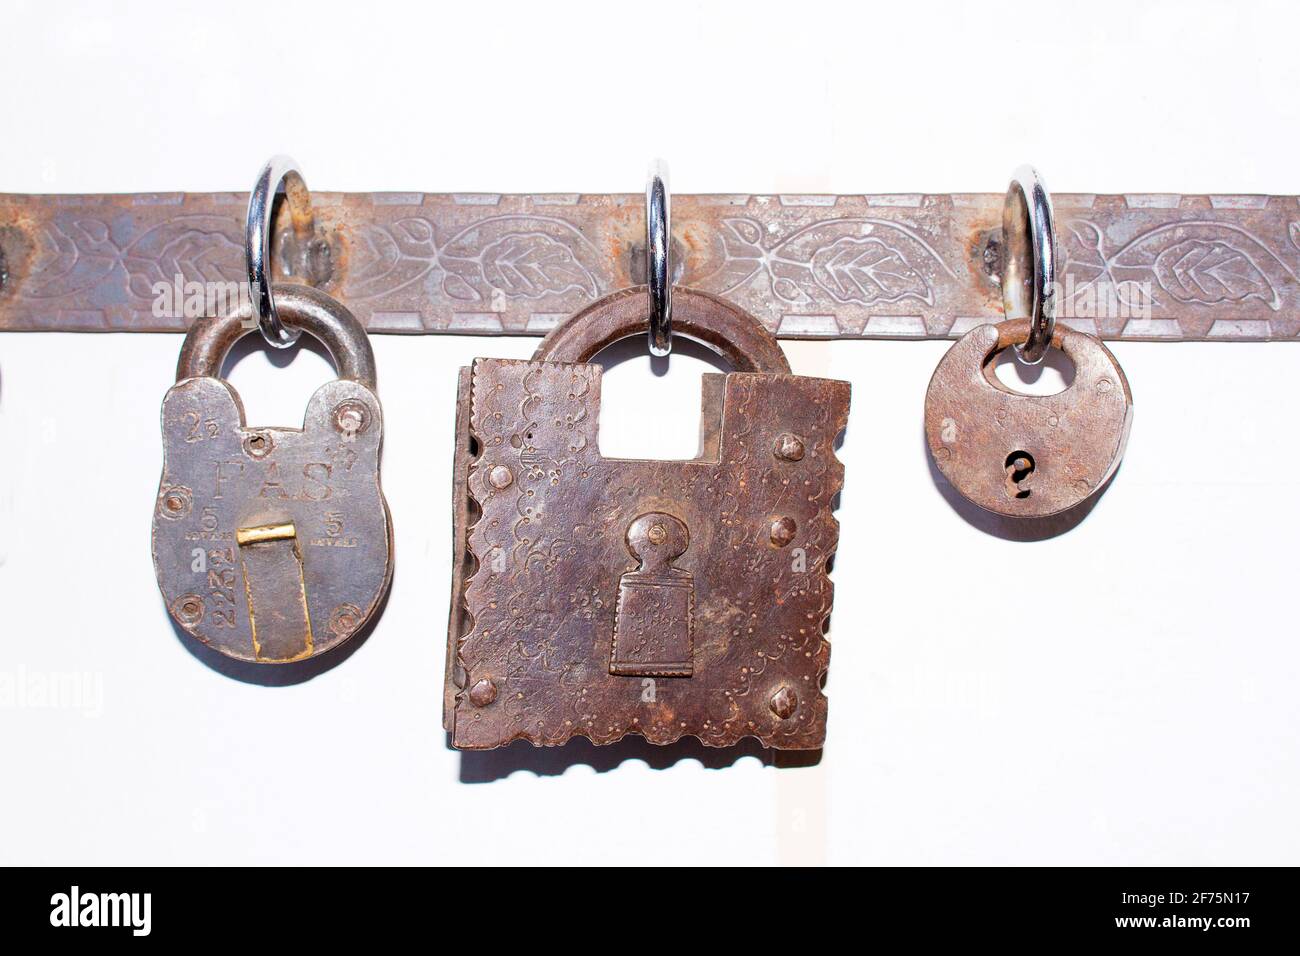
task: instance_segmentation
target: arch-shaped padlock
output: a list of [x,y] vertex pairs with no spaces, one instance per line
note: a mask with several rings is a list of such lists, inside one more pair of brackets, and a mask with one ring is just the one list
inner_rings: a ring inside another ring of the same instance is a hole
[[339,377],[319,387],[308,403],[301,428],[247,426],[240,396],[220,375],[222,363],[236,341],[257,328],[248,308],[223,317],[198,319],[187,334],[178,363],[176,384],[169,390],[162,405],[163,469],[153,520],[153,557],[160,590],[174,622],[202,643],[234,659],[280,664],[316,656],[346,641],[364,627],[380,605],[392,575],[392,530],[379,472],[383,425],[373,354],[363,326],[346,308],[322,292],[300,285],[276,285],[274,293],[280,316],[289,324],[320,340],[332,355]]
[[737,372],[703,375],[700,455],[684,462],[605,458],[598,448],[602,367],[589,362],[601,349],[623,338],[645,334],[652,298],[644,286],[604,297],[553,328],[530,361],[479,359],[461,373],[454,476],[455,554],[444,719],[456,747],[486,750],[520,738],[551,746],[578,734],[604,745],[632,732],[660,745],[689,734],[718,747],[751,735],[778,749],[816,749],[824,741],[826,704],[820,688],[830,653],[823,631],[833,597],[827,569],[839,536],[831,505],[844,477],[833,446],[848,417],[849,383],[793,375],[778,342],[755,318],[720,298],[681,287],[673,289],[673,333],[696,339],[726,358]]

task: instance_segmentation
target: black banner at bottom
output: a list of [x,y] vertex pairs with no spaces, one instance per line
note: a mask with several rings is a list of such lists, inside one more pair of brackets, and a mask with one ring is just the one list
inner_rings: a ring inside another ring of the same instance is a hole
[[[658,876],[597,877],[599,883],[621,883],[619,894],[642,899],[648,908],[634,921],[650,938],[674,932],[679,920],[672,912],[709,910],[748,922],[757,898],[784,899],[762,922],[777,930],[824,932],[822,914],[853,921],[870,938],[881,932],[916,940],[1165,941],[1178,945],[1201,939],[1234,946],[1251,941],[1282,941],[1294,936],[1295,882],[1292,869],[912,869],[879,871],[872,880],[830,894],[815,884],[797,888],[804,876],[765,874],[729,879],[735,899],[725,899],[714,880],[685,877],[674,907],[652,902],[636,885],[663,886]],[[1,907],[8,940],[67,937],[71,941],[139,945],[148,940],[200,940],[205,943],[341,942],[406,929],[497,928],[505,910],[532,911],[536,933],[552,933],[558,924],[582,925],[585,936],[603,916],[614,935],[629,928],[612,908],[591,898],[591,876],[521,879],[499,867],[459,867],[460,891],[447,891],[443,874],[418,870],[181,868],[167,869],[10,869]],[[540,887],[574,887],[573,899]]]

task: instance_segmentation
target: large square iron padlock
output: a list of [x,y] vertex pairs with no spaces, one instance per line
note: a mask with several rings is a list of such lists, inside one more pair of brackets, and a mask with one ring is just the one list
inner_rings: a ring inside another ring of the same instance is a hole
[[848,418],[849,383],[792,375],[778,343],[754,318],[718,298],[686,289],[674,289],[674,330],[708,344],[730,361],[736,372],[703,376],[702,453],[691,461],[605,459],[597,450],[602,368],[587,361],[608,343],[644,331],[650,296],[640,287],[611,295],[555,327],[531,361],[480,359],[460,373],[454,487],[454,570],[443,722],[457,748],[489,749],[523,738],[537,745],[560,745],[576,734],[602,745],[635,733],[658,745],[692,735],[708,745],[726,746],[750,736],[775,749],[818,749],[824,743],[827,702],[821,690],[830,654],[824,632],[834,593],[827,572],[839,536],[832,510],[844,476],[833,447]]
[[288,322],[327,345],[340,377],[321,386],[309,400],[302,428],[248,428],[237,392],[219,376],[222,362],[232,345],[251,328],[240,314],[197,321],[187,335],[178,364],[177,381],[165,397],[162,410],[164,465],[153,521],[153,556],[160,591],[175,623],[200,642],[231,658],[258,663],[289,663],[317,656],[353,637],[378,612],[392,576],[392,528],[379,474],[383,424],[372,351],[363,327],[351,313],[327,295],[305,286],[275,286],[278,309]]

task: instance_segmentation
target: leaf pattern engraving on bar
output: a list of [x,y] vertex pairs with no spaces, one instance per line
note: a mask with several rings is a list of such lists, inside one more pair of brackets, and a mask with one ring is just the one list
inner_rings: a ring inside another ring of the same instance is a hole
[[342,290],[349,299],[365,299],[398,291],[421,280],[435,268],[437,256],[434,228],[430,221],[416,216],[397,220],[387,225],[371,224],[360,230],[353,240],[351,251],[351,266]]
[[[1279,288],[1297,278],[1293,270],[1256,236],[1236,225],[1217,221],[1187,220],[1158,226],[1137,235],[1112,254],[1106,253],[1104,231],[1090,220],[1074,219],[1065,222],[1061,231],[1061,276],[1073,276],[1072,294],[1076,298],[1093,286],[1110,283],[1119,293],[1120,301],[1136,306],[1142,283],[1153,284],[1176,304],[1208,306],[1239,305],[1256,298],[1275,312],[1283,307]],[[1151,306],[1162,305],[1153,291]]]
[[55,299],[87,291],[113,274],[120,267],[125,271],[127,292],[137,300],[148,301],[154,297],[153,286],[159,282],[171,284],[178,275],[184,282],[236,282],[244,278],[241,228],[236,221],[221,216],[200,214],[179,216],[154,226],[123,245],[114,240],[109,224],[100,219],[82,218],[51,222],[39,235],[33,272],[42,276],[40,281],[28,283],[23,289],[23,296],[34,299]]
[[178,274],[187,282],[247,282],[242,230],[236,222],[224,217],[205,215],[177,217],[147,231],[130,243],[123,252],[122,262],[128,274],[130,293],[140,299],[152,299],[154,283],[171,283]]
[[1166,248],[1155,257],[1153,269],[1161,286],[1178,301],[1210,304],[1228,301],[1239,301],[1253,296],[1266,300],[1276,309],[1280,304],[1263,274],[1242,251],[1225,242],[1190,239]]
[[583,291],[590,297],[597,295],[594,277],[579,263],[570,248],[542,233],[510,233],[485,247],[481,257],[483,276],[491,286],[510,295],[538,298],[550,293],[561,294],[572,289]]
[[486,218],[463,228],[439,246],[433,222],[423,217],[408,217],[389,224],[371,224],[356,237],[352,249],[354,266],[343,291],[352,299],[366,299],[390,294],[434,275],[437,289],[451,301],[478,303],[500,296],[509,299],[538,299],[575,293],[584,299],[596,299],[609,283],[600,280],[597,251],[575,226],[554,216],[505,215]]
[[878,301],[895,302],[910,296],[932,305],[932,293],[927,283],[900,252],[875,237],[858,238],[844,237],[817,251],[811,262],[813,275],[818,284],[841,303],[860,302],[869,304]]
[[[782,335],[816,338],[896,336],[904,318],[908,335],[945,338],[960,323],[999,318],[1001,305],[993,262],[1002,196],[929,196],[910,206],[852,194],[800,203],[799,197],[756,196],[682,197],[672,242],[681,283],[727,297]],[[329,277],[320,287],[350,306],[371,331],[532,335],[615,288],[639,282],[643,221],[628,197],[444,196],[421,194],[419,201],[378,201],[370,193],[318,195],[318,238],[329,244]],[[1236,204],[1201,195],[1145,204],[1140,197],[1098,195],[1057,204],[1062,316],[1087,320],[1106,339],[1268,340],[1300,338],[1300,216],[1294,195]],[[243,197],[233,194],[0,197],[0,254],[8,273],[0,289],[0,329],[178,331],[186,322],[155,314],[153,290],[159,282],[243,282]],[[273,246],[282,256],[289,233],[283,230]]]
[[935,279],[941,274],[956,278],[952,270],[926,240],[903,224],[867,218],[841,218],[814,223],[783,237],[765,240],[762,226],[752,218],[724,218],[721,235],[724,255],[719,266],[710,274],[692,281],[698,287],[725,295],[762,276],[778,300],[789,306],[814,306],[831,309],[834,305],[857,304],[866,306],[913,301],[932,307],[935,302]]
[[37,299],[55,298],[80,292],[95,285],[112,271],[118,263],[120,251],[111,238],[107,224],[97,219],[74,219],[70,221],[52,221],[38,232],[32,274],[41,278],[25,285],[22,292],[25,297]]

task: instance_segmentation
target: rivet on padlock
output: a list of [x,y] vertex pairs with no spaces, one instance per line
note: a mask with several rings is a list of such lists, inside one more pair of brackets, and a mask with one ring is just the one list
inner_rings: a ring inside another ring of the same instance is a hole
[[344,307],[325,294],[304,286],[276,285],[273,296],[285,323],[320,340],[332,355],[340,377],[320,387],[309,401],[302,428],[248,428],[238,393],[220,377],[221,364],[236,340],[257,327],[245,311],[196,321],[182,347],[176,382],[162,404],[164,465],[153,525],[153,559],[164,602],[178,625],[201,642],[232,658],[265,663],[293,662],[321,654],[358,633],[378,608],[391,577],[391,525],[379,478],[382,414],[376,391],[373,354],[363,327]]
[[[1132,422],[1132,399],[1126,377],[1113,355],[1097,337],[1055,325],[1056,245],[1050,198],[1035,171],[1025,166],[1014,178],[1004,206],[1004,242],[1003,295],[1008,321],[973,328],[947,352],[935,370],[925,398],[925,430],[928,446],[939,470],[964,497],[986,510],[1007,516],[1044,517],[1071,509],[1099,490],[1119,466]],[[1038,396],[1016,393],[997,380],[993,363],[997,352],[1016,346],[1022,360],[1033,365],[1041,361],[1049,347],[1060,348],[1075,366],[1074,382],[1059,394]]]

